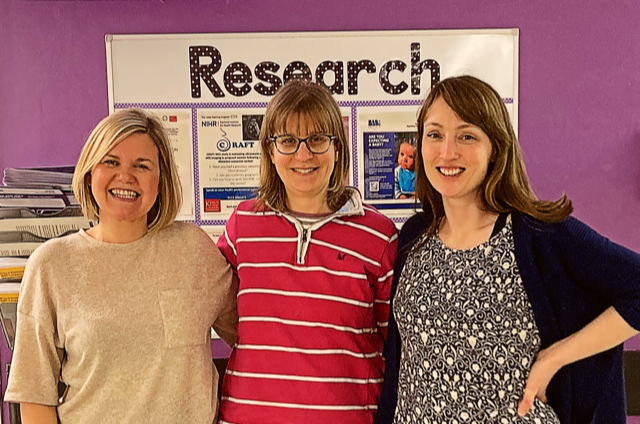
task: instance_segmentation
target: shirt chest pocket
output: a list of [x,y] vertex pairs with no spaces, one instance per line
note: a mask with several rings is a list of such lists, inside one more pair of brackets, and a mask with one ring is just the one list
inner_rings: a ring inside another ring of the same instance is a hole
[[209,295],[206,290],[167,290],[159,293],[159,300],[164,330],[165,348],[174,348],[201,345],[210,342],[210,330],[212,323],[211,312],[207,301]]

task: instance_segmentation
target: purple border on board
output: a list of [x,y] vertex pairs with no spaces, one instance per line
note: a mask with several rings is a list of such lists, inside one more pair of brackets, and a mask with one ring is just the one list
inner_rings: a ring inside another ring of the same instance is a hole
[[[265,108],[268,106],[268,102],[254,102],[236,103],[227,102],[223,103],[118,103],[114,104],[114,108],[118,109],[133,108],[163,109],[176,108],[185,108],[187,109],[198,108]],[[337,102],[340,107],[364,107],[387,106],[419,106],[423,103],[424,99],[417,100],[401,100],[397,101],[391,100],[353,101]],[[513,104],[513,98],[503,98],[504,104]]]
[[[409,218],[410,217],[390,217],[391,221],[395,223],[402,223],[406,222]],[[371,205],[374,206],[375,208],[375,205]]]
[[357,129],[356,124],[357,114],[357,110],[355,106],[351,106],[351,132],[352,156],[353,160],[352,167],[352,174],[353,179],[352,182],[353,186],[357,188],[359,187],[358,174],[358,161],[357,154],[353,154],[357,151]]
[[225,226],[227,222],[227,220],[201,220],[203,221],[199,221],[198,225],[206,225],[211,226],[215,225],[220,226]]
[[[337,102],[339,106],[344,107],[364,107],[387,106],[421,106],[425,99],[412,99],[410,100],[379,100],[357,101],[341,101]],[[503,102],[507,104],[513,104],[513,98],[502,98]]]
[[[194,180],[193,183],[194,207],[194,211],[195,221],[196,225],[200,226],[200,209],[199,186],[199,166],[198,153],[197,130],[197,110],[194,106],[191,110],[192,112],[192,145],[193,165],[194,169],[193,176]],[[194,172],[197,168],[198,172]]]
[[131,108],[160,109],[183,108],[183,109],[206,108],[212,108],[216,109],[223,108],[266,108],[268,104],[267,102],[258,102],[232,103],[227,102],[225,103],[118,103],[114,104],[114,108],[120,109]]
[[344,107],[363,107],[386,106],[414,106],[422,104],[423,100],[369,100],[365,101],[343,101],[337,102],[339,106]]

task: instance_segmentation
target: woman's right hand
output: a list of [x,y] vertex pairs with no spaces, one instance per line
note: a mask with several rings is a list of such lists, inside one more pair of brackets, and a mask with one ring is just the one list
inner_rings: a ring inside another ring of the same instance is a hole
[[23,424],[58,424],[56,407],[39,404],[29,403],[20,403],[21,419]]

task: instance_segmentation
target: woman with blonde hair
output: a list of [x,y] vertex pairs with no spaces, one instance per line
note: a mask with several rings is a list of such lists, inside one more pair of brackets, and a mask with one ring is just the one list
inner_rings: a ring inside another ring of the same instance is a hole
[[229,361],[223,385],[220,422],[239,424],[264,423],[371,423],[379,397],[383,373],[382,345],[385,336],[389,294],[397,237],[393,223],[373,208],[364,204],[358,192],[344,185],[349,167],[349,152],[339,108],[326,87],[309,82],[294,80],[284,85],[276,94],[267,108],[260,137],[262,151],[260,185],[257,199],[241,203],[232,215],[217,244],[239,276],[238,308],[239,316],[238,339]]
[[402,228],[392,290],[392,302],[385,353],[386,362],[385,381],[376,423],[563,423],[622,424],[626,422],[621,343],[638,333],[640,326],[640,255],[609,241],[570,215],[573,207],[565,195],[556,202],[539,200],[531,190],[517,139],[501,97],[492,87],[472,76],[447,78],[432,88],[419,113],[416,170],[416,193],[425,210],[413,216]]
[[[209,237],[193,224],[174,222],[181,205],[181,188],[169,140],[159,120],[151,114],[138,110],[123,110],[107,116],[92,132],[81,153],[73,179],[73,188],[87,218],[98,222],[93,228],[42,244],[28,260],[19,298],[16,344],[5,401],[20,402],[23,423],[192,423],[211,424],[217,411],[217,374],[211,360],[210,329],[212,325],[230,346],[234,344],[236,319],[234,274]],[[67,386],[62,396],[58,393],[59,382]]]

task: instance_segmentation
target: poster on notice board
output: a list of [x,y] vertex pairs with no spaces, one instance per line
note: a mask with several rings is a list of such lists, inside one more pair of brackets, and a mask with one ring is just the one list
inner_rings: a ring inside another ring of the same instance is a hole
[[189,220],[218,234],[239,202],[254,197],[259,181],[259,136],[266,106],[278,89],[291,78],[304,78],[327,85],[341,109],[352,160],[348,184],[357,188],[366,202],[376,207],[400,225],[415,211],[416,201],[413,194],[413,161],[415,153],[417,112],[432,85],[449,76],[473,75],[490,83],[502,96],[517,132],[518,90],[518,29],[498,29],[494,30],[448,30],[280,33],[106,35],[110,111],[133,107],[152,111],[162,119],[171,139],[184,191],[184,203],[178,219]]

